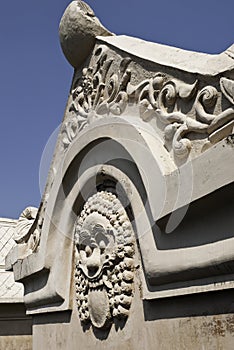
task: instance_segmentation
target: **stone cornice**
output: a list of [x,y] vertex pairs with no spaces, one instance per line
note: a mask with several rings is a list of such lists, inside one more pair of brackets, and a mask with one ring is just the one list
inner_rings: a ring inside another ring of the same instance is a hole
[[185,50],[178,48],[156,43],[145,41],[141,39],[122,35],[118,36],[106,37],[99,37],[97,38],[100,43],[105,44],[120,50],[130,55],[164,66],[166,66],[181,70],[181,71],[193,73],[210,76],[214,76],[234,69],[233,45],[225,51],[219,54],[209,54]]

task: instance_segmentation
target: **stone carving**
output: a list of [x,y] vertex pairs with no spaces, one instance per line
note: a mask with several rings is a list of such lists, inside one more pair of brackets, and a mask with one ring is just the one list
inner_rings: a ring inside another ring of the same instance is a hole
[[[148,121],[154,117],[159,119],[165,126],[164,131],[165,143],[171,142],[173,150],[175,155],[181,157],[188,155],[189,151],[192,147],[192,143],[188,135],[192,133],[205,134],[208,141],[214,141],[214,134],[217,142],[224,137],[223,132],[223,126],[226,126],[229,122],[234,120],[234,108],[231,107],[216,115],[207,112],[208,109],[215,108],[218,96],[218,92],[216,88],[212,86],[207,86],[198,91],[198,83],[197,81],[190,85],[175,79],[171,80],[160,74],[150,80],[139,97],[138,102],[140,106],[142,119]],[[191,114],[181,112],[183,105],[190,99],[195,99],[190,111],[195,111]],[[222,86],[228,79],[222,80],[222,78],[220,83],[222,91],[225,91]],[[135,90],[139,90],[139,85]],[[227,98],[227,93],[224,94]],[[142,99],[142,93],[144,97]]]
[[[42,211],[34,207],[27,207],[21,214],[16,225],[15,230],[14,239],[16,243],[24,246],[24,257],[32,253],[36,252],[40,244],[41,231],[44,220],[44,215],[45,207]],[[46,201],[45,204],[46,206]]]
[[38,210],[37,208],[33,207],[27,207],[21,214],[18,220],[17,224],[15,228],[14,240],[19,244],[26,244],[27,248],[27,252],[30,253],[36,251],[37,247],[38,247],[40,234],[37,225],[36,227],[37,222],[36,221]]
[[95,194],[89,198],[76,222],[75,229],[75,282],[76,298],[79,315],[81,322],[91,322],[94,327],[100,328],[110,325],[115,318],[126,318],[128,316],[133,294],[134,262],[133,258],[134,254],[134,239],[131,224],[121,203],[115,195],[107,191],[103,191]]
[[190,150],[193,146],[194,134],[203,141],[203,144],[215,143],[228,136],[234,119],[234,105],[216,114],[214,111],[222,109],[220,93],[226,98],[233,104],[234,89],[232,80],[225,78],[220,79],[220,92],[213,86],[205,86],[200,88],[201,82],[197,80],[190,84],[160,72],[136,85],[132,84],[131,78],[133,71],[128,67],[131,63],[130,57],[121,60],[117,69],[113,58],[108,56],[108,48],[101,44],[94,53],[93,60],[90,66],[82,70],[82,76],[74,81],[71,104],[69,108],[70,118],[65,124],[63,130],[63,143],[65,150],[80,131],[99,117],[113,115],[122,115],[131,104],[137,105],[140,118],[145,122],[149,122],[154,119],[159,123],[164,135],[164,143],[169,152],[172,148],[175,157],[185,157],[189,155]]
[[221,77],[220,82],[221,89],[226,98],[233,104],[234,104],[234,82],[231,80],[226,78],[222,78]]
[[63,52],[65,56],[69,62],[73,67],[79,67],[88,56],[91,52],[95,44],[95,40],[96,36],[108,36],[113,35],[101,24],[99,20],[95,15],[92,9],[85,2],[81,1],[72,1],[67,8],[64,13],[59,26],[60,41]]
[[94,55],[96,61],[94,65],[83,69],[81,78],[79,78],[74,84],[74,88],[72,91],[72,102],[69,109],[73,116],[68,122],[66,122],[62,131],[63,135],[63,142],[65,149],[76,136],[77,131],[81,131],[86,125],[91,123],[99,116],[108,114],[121,115],[127,106],[128,100],[128,95],[126,91],[128,83],[130,79],[130,72],[127,68],[130,62],[128,58],[121,60],[117,73],[112,73],[107,82],[106,79],[107,75],[113,63],[113,58],[108,58],[107,51],[107,47],[101,46],[95,51]]

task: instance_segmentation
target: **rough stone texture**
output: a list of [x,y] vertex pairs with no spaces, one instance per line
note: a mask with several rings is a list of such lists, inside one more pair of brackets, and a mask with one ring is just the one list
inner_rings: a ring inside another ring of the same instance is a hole
[[31,350],[32,348],[32,336],[13,336],[15,337],[9,336],[0,336],[0,349],[9,350]]

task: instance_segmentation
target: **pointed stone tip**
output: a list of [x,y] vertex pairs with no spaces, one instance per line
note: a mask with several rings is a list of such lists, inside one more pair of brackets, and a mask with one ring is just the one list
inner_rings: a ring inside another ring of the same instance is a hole
[[65,11],[60,22],[59,29],[60,43],[64,54],[69,63],[75,68],[78,68],[85,60],[90,54],[95,44],[95,38],[98,36],[109,36],[113,34],[108,31],[101,23],[95,15],[92,9],[85,2],[81,1],[72,1],[68,6]]

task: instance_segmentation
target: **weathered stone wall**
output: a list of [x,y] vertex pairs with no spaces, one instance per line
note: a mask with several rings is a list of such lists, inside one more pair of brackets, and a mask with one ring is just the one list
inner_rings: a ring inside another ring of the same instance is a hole
[[[234,318],[233,314],[214,315],[208,315],[209,309],[209,303],[213,305],[213,312],[215,308],[220,309],[219,304],[223,306],[223,304],[218,297],[216,298],[210,295],[205,297],[176,299],[172,299],[168,302],[149,303],[146,308],[140,299],[138,287],[136,285],[136,293],[129,318],[123,329],[121,324],[112,326],[110,332],[99,331],[91,329],[82,329],[76,310],[72,314],[66,313],[34,317],[34,350],[48,349],[65,350],[63,349],[76,350],[87,350],[91,349],[102,350],[194,350],[232,350],[234,338]],[[183,315],[187,314],[192,311],[196,314],[200,313],[200,316],[188,317]],[[224,294],[222,301],[228,297]]]
[[0,349],[5,350],[31,350],[32,348],[32,336],[0,336]]

